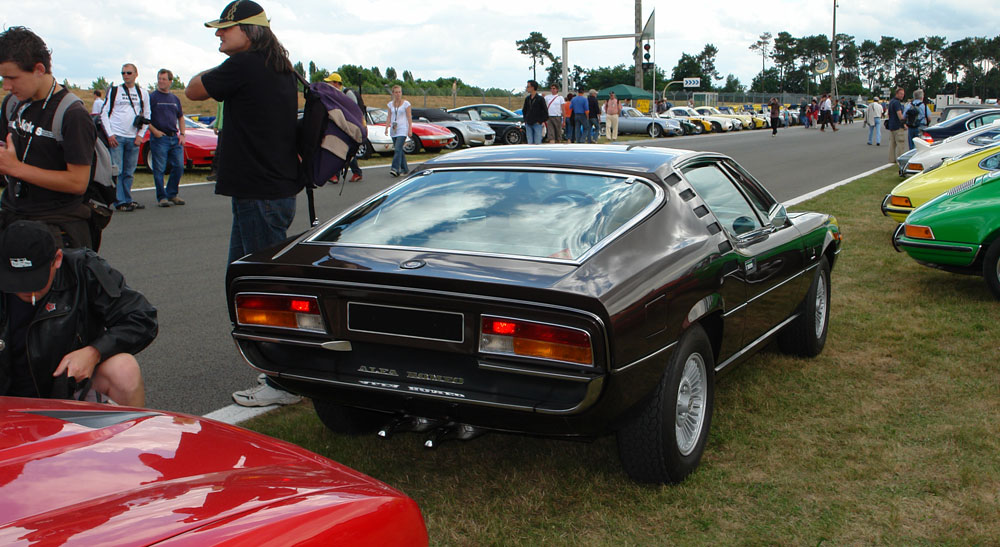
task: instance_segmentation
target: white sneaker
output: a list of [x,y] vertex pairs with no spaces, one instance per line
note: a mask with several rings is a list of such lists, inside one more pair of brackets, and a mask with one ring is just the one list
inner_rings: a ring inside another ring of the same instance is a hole
[[301,401],[302,397],[270,386],[265,383],[262,383],[249,389],[235,392],[232,395],[233,400],[239,405],[247,407],[256,407],[274,405],[282,405],[295,404]]

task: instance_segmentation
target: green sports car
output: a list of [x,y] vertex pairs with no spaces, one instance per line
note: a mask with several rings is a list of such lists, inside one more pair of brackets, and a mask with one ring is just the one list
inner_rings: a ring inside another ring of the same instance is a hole
[[906,218],[906,222],[898,226],[893,236],[893,243],[897,251],[904,251],[921,264],[957,273],[982,275],[994,296],[1000,300],[1000,172],[994,172],[976,177],[951,189],[916,209]]

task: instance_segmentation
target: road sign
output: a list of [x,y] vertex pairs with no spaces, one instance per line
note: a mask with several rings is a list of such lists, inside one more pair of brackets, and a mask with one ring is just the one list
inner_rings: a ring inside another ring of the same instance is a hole
[[641,64],[643,70],[650,70],[654,67],[654,63],[648,62],[644,62]]
[[824,59],[817,62],[815,66],[815,72],[818,74],[823,74],[829,71],[830,67],[829,60]]
[[685,78],[683,82],[684,87],[700,87],[701,83],[701,78]]

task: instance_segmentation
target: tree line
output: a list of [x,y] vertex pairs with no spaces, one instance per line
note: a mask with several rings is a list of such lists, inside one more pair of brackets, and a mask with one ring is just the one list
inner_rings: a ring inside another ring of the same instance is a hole
[[[853,35],[837,33],[836,66],[837,90],[844,95],[872,95],[894,87],[902,87],[909,91],[922,87],[929,96],[946,93],[962,96],[999,97],[1000,93],[1000,38],[968,37],[950,42],[943,36],[923,37],[907,42],[891,36],[883,36],[877,41],[866,39],[859,44]],[[821,34],[797,37],[783,31],[774,36],[769,32],[762,33],[748,48],[761,55],[762,69],[748,86],[751,92],[813,94],[830,89],[830,72],[817,72],[823,61],[830,60],[831,44],[829,36]],[[747,86],[731,73],[723,77],[715,67],[719,49],[709,42],[699,53],[683,53],[668,75],[660,66],[655,69],[656,89],[661,89],[666,82],[692,78],[701,78],[700,91],[735,92],[748,91]],[[630,63],[610,67],[585,68],[575,64],[568,72],[572,87],[599,89],[622,83],[634,83],[633,67]],[[529,57],[533,73],[547,62],[545,85],[561,86],[562,60],[551,53],[551,46],[541,33],[531,32],[528,38],[514,42],[519,52]],[[653,89],[654,72],[646,70],[644,74],[644,89]]]

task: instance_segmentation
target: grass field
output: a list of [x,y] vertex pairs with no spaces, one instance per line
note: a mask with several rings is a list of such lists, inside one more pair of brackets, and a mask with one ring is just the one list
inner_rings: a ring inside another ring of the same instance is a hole
[[380,479],[406,492],[422,506],[432,544],[458,545],[759,544],[801,545],[896,544],[996,544],[1000,534],[1000,398],[996,355],[1000,352],[1000,304],[991,297],[982,279],[944,273],[918,265],[888,243],[894,224],[877,211],[881,197],[899,181],[893,170],[886,170],[794,207],[836,214],[844,234],[844,250],[833,272],[830,334],[823,354],[807,361],[766,350],[719,382],[709,444],[699,470],[681,485],[658,487],[635,485],[622,473],[613,437],[582,443],[494,434],[466,443],[455,442],[427,452],[418,434],[401,434],[388,439],[333,435],[320,424],[308,402],[268,414],[243,425],[303,446]]

